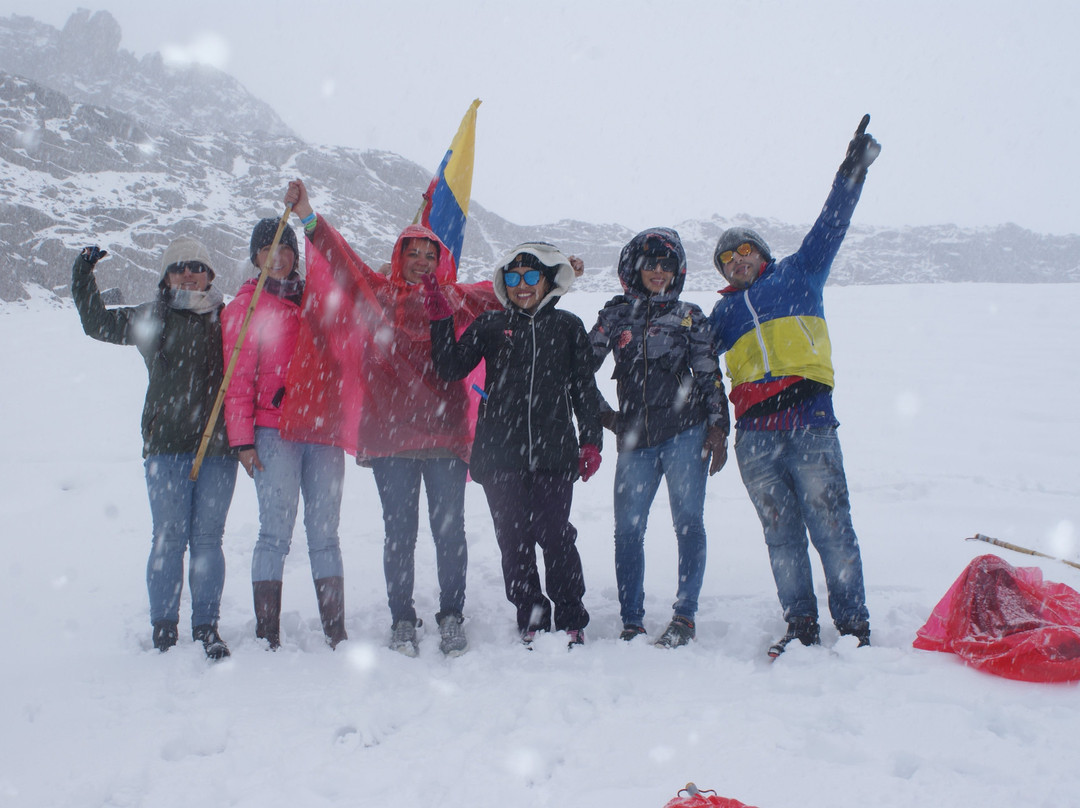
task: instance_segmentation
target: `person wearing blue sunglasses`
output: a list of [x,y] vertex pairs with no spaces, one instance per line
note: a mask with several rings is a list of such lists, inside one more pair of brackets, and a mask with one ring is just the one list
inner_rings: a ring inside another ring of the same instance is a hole
[[[582,644],[589,615],[583,603],[585,585],[581,561],[576,545],[577,531],[569,520],[574,480],[588,480],[599,466],[602,437],[599,396],[591,366],[591,352],[581,319],[555,306],[584,266],[577,258],[567,257],[550,244],[533,242],[519,245],[501,260],[494,271],[494,292],[506,308],[483,313],[456,339],[451,309],[438,285],[425,279],[425,307],[431,322],[432,357],[438,374],[448,380],[465,378],[483,359],[486,371],[470,471],[485,489],[501,554],[506,596],[516,609],[517,628],[524,643],[531,643],[537,631],[565,631],[571,647]],[[544,552],[546,595],[541,586],[536,554],[537,545]]]

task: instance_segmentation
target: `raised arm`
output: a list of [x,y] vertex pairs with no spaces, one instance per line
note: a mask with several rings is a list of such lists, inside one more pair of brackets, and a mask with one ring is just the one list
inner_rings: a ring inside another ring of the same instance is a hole
[[95,245],[84,248],[75,259],[72,270],[71,292],[85,333],[92,338],[105,342],[124,345],[135,344],[131,328],[137,309],[128,307],[108,310],[103,303],[94,272],[97,262],[109,254]]

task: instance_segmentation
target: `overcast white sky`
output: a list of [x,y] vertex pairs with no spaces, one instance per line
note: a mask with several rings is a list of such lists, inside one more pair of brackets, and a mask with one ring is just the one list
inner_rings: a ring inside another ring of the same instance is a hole
[[77,6],[110,10],[123,27],[122,47],[140,56],[158,50],[178,58],[201,58],[234,75],[309,142],[394,151],[434,171],[472,98],[481,97],[473,199],[518,224],[539,224],[567,218],[620,223],[634,229],[741,212],[799,223],[813,221],[860,116],[867,111],[884,153],[871,171],[856,222],[884,225],[953,224],[973,226],[1011,222],[1045,233],[1080,233],[1080,103],[1080,4],[1074,2],[971,0],[883,2],[872,0],[671,0],[665,3],[624,0],[521,2],[514,0],[415,0],[411,2],[261,2],[109,0],[102,5],[54,0],[0,0],[0,14],[25,13],[60,27]]

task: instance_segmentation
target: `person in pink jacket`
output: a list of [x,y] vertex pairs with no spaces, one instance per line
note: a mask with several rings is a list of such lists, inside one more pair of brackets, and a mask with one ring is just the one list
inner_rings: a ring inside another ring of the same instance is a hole
[[[238,451],[240,463],[255,483],[259,508],[260,529],[252,560],[252,576],[257,635],[274,649],[280,646],[280,620],[284,563],[290,547],[301,492],[304,498],[304,519],[309,556],[323,630],[332,649],[347,638],[344,619],[344,577],[338,530],[344,473],[344,451],[331,443],[303,442],[287,439],[279,429],[289,368],[297,346],[305,281],[298,271],[298,244],[293,228],[286,226],[274,256],[268,256],[279,221],[265,218],[253,228],[250,245],[250,261],[258,268],[270,257],[268,276],[245,335],[223,406],[230,445]],[[243,283],[235,298],[222,312],[223,344],[226,362],[230,359],[258,280],[253,278]]]

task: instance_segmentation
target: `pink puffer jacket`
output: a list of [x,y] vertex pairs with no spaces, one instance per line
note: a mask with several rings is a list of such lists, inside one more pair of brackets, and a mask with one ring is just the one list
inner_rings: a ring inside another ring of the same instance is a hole
[[[225,419],[230,446],[253,446],[255,426],[277,428],[289,365],[296,346],[300,321],[300,306],[269,293],[264,289],[260,296],[243,343],[224,402]],[[226,367],[230,359],[258,279],[252,278],[243,283],[235,298],[225,308],[221,316],[223,344]]]

